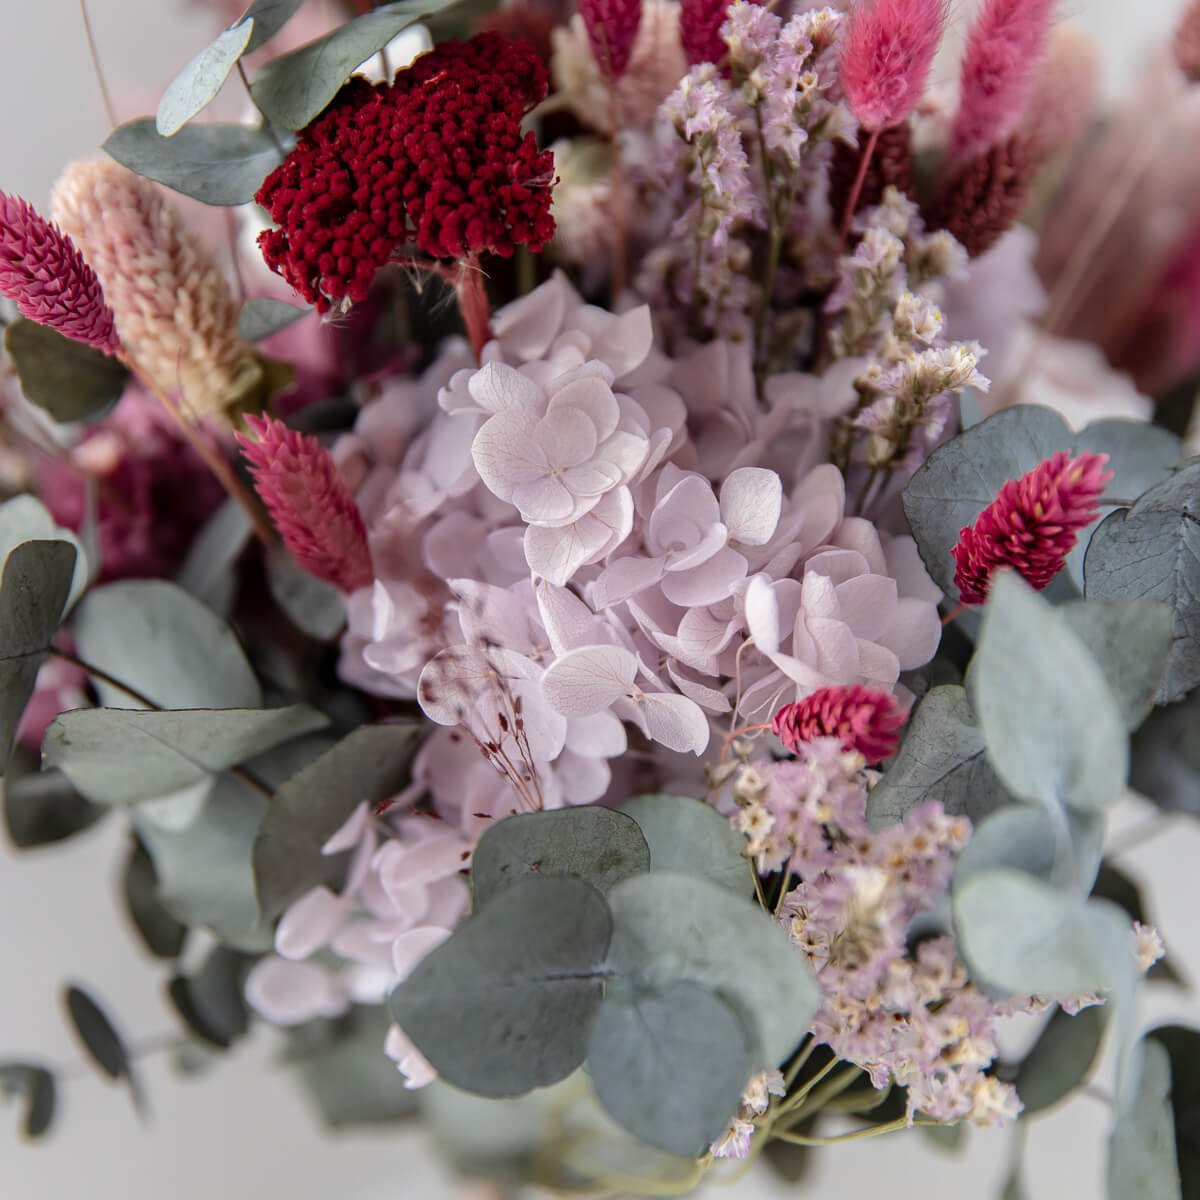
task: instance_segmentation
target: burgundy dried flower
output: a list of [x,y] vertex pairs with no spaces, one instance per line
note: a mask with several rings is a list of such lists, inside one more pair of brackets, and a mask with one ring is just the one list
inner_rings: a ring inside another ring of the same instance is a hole
[[593,55],[603,74],[611,80],[619,79],[628,68],[642,13],[642,0],[580,0],[579,11],[586,28]]
[[350,593],[371,583],[374,576],[363,518],[331,455],[312,436],[295,431],[269,417],[248,416],[245,421],[258,440],[239,434],[237,439],[252,471],[256,489],[295,560],[310,573]]
[[[873,154],[868,163],[855,205],[855,213],[881,204],[886,189],[890,186],[907,195],[915,195],[913,172],[914,161],[911,126],[906,122],[881,131]],[[844,213],[860,168],[861,151],[837,138],[834,142],[829,171],[829,202],[831,211],[836,214]]]
[[784,705],[775,715],[771,725],[772,731],[790,751],[798,754],[802,743],[824,737],[838,737],[845,749],[860,752],[869,764],[875,764],[891,755],[895,751],[907,714],[893,695],[884,691],[859,685],[825,687],[817,690],[800,702]]
[[680,39],[685,56],[690,67],[705,62],[720,63],[727,53],[727,47],[720,34],[731,0],[680,0]]
[[0,191],[0,293],[15,302],[22,317],[56,330],[67,337],[108,354],[115,354],[120,346],[112,310],[107,306],[99,280],[70,238],[55,225],[39,215],[27,201]]
[[399,73],[392,84],[371,85],[359,76],[351,79],[325,111],[300,133],[296,148],[266,180],[256,197],[280,228],[264,232],[258,239],[267,264],[324,312],[334,303],[363,300],[376,273],[408,242],[435,259],[464,259],[487,251],[507,258],[521,244],[537,252],[553,237],[554,225],[550,212],[553,171],[553,154],[539,149],[532,133],[521,134],[521,118],[547,94],[547,74],[533,47],[485,32],[464,43],[446,41]]
[[973,525],[961,529],[953,554],[956,565],[955,584],[963,604],[975,605],[984,603],[993,573],[1006,567],[1015,569],[1035,590],[1043,590],[1060,570],[1077,540],[1077,531],[1092,523],[1099,516],[1096,502],[1114,473],[1104,468],[1109,456],[1087,452],[1073,458],[1062,450],[1021,477],[1005,483],[996,499],[979,514]]
[[951,132],[950,155],[953,161],[964,162],[1007,140],[1020,123],[1029,102],[1046,45],[1055,0],[987,0],[970,31],[962,63],[959,106]]
[[915,109],[921,97],[945,24],[949,0],[861,0],[851,14],[841,56],[840,77],[847,102],[856,119],[868,130],[875,131],[900,123]]

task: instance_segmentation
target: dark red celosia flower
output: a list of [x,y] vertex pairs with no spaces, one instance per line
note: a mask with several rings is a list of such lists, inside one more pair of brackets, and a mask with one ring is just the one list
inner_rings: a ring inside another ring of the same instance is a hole
[[311,436],[288,428],[280,421],[267,417],[247,416],[246,423],[257,439],[237,434],[243,454],[251,468],[255,486],[291,554],[304,569],[348,593],[370,584],[374,576],[363,518],[331,455]]
[[255,197],[279,227],[260,234],[259,243],[267,264],[323,312],[336,302],[364,300],[376,272],[411,242],[433,259],[463,259],[487,251],[507,258],[520,244],[539,251],[554,235],[550,211],[554,164],[551,152],[539,149],[532,133],[521,134],[521,118],[547,94],[547,74],[533,47],[485,32],[464,43],[446,41],[399,73],[392,84],[371,85],[359,76],[351,79],[325,111],[300,133],[295,149],[266,180]]
[[1021,477],[1005,483],[996,499],[979,514],[972,526],[962,528],[952,554],[956,563],[955,584],[963,604],[975,605],[984,603],[994,572],[1003,568],[1013,568],[1036,590],[1043,590],[1060,570],[1077,540],[1077,531],[1092,523],[1098,515],[1097,501],[1114,473],[1104,468],[1109,456],[1087,452],[1074,457],[1062,450]]
[[825,687],[817,690],[800,702],[785,705],[776,713],[771,725],[772,731],[791,752],[799,754],[802,743],[824,737],[838,737],[845,749],[860,752],[869,764],[875,764],[891,755],[895,751],[907,714],[893,695],[884,691],[859,685]]
[[720,34],[731,0],[680,0],[680,40],[687,62],[693,66],[705,62],[720,63],[727,55],[727,47]]
[[603,74],[611,80],[619,79],[628,68],[642,13],[642,0],[580,0],[578,8],[586,29],[593,55]]
[[0,191],[0,294],[14,301],[21,316],[56,330],[67,337],[108,354],[115,354],[120,346],[112,310],[106,303],[99,280],[72,240],[53,223],[40,216],[27,201]]

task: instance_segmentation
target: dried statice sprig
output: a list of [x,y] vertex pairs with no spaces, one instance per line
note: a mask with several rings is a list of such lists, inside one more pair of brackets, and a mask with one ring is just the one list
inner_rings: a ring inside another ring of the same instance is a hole
[[1067,556],[1076,544],[1078,531],[1095,521],[1099,513],[1097,502],[1114,473],[1106,468],[1107,454],[1084,453],[1074,457],[1062,450],[1018,479],[1006,482],[996,499],[983,510],[972,525],[962,529],[952,553],[956,564],[955,583],[962,603],[973,606],[985,602],[993,575],[1003,568],[1013,568],[1036,590],[1044,589],[1064,565]]
[[331,456],[312,436],[289,429],[282,422],[269,417],[248,417],[246,422],[255,437],[238,434],[238,440],[253,475],[255,487],[290,552],[304,569],[348,593],[371,585],[374,576],[364,523],[355,501]]
[[13,301],[22,317],[56,330],[65,336],[108,354],[116,354],[120,347],[113,314],[96,273],[67,232],[39,215],[26,200],[0,192],[0,294]]
[[117,330],[138,368],[164,393],[182,392],[184,404],[198,417],[220,417],[239,401],[261,373],[251,347],[240,337],[237,327],[239,307],[210,247],[189,229],[154,184],[110,159],[71,163],[55,186],[51,202],[54,216],[83,249],[101,281],[115,313]]
[[986,0],[970,30],[960,72],[960,101],[951,132],[949,155],[954,162],[964,163],[1007,141],[1022,120],[1032,93],[1050,29],[1055,0]]

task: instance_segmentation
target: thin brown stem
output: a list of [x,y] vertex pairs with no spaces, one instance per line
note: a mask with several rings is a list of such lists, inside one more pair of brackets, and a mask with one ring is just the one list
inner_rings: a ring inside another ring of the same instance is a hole
[[483,348],[492,338],[490,323],[490,307],[484,284],[484,278],[478,257],[473,255],[460,264],[455,281],[455,287],[460,311],[469,342],[477,361],[481,361]]
[[110,125],[114,130],[118,124],[115,108],[103,69],[100,62],[86,0],[79,0],[79,6],[84,26],[85,35],[95,76]]
[[873,158],[881,131],[878,129],[871,131],[860,158],[858,170],[846,203],[842,216],[839,231],[839,257],[844,249],[849,236],[850,226],[857,208],[870,164]]
[[281,159],[286,158],[286,151],[267,113],[262,109],[253,93],[251,83],[246,72],[243,62],[239,57],[236,66],[238,73],[246,93],[252,104],[260,115],[263,129],[271,139]]

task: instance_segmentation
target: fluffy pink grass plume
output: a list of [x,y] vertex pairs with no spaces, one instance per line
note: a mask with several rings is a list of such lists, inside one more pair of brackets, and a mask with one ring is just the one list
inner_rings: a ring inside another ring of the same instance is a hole
[[841,56],[840,77],[848,105],[859,123],[872,132],[898,124],[917,108],[946,22],[948,0],[860,0],[851,14]]
[[731,0],[680,0],[680,40],[688,64],[693,66],[705,62],[720,63],[727,53],[727,47],[720,34]]
[[1192,82],[1200,81],[1200,0],[1192,0],[1177,27],[1172,47],[1175,60],[1183,74]]
[[1043,160],[1074,144],[1084,131],[1094,112],[1102,75],[1098,49],[1094,40],[1082,27],[1069,23],[1053,25],[1049,33],[1044,54],[1036,73],[1030,97],[1018,130]]
[[256,489],[295,560],[309,572],[349,593],[372,583],[373,571],[363,518],[331,455],[312,436],[295,431],[274,418],[248,416],[245,422],[255,436],[236,435],[253,475]]
[[115,354],[121,345],[116,332],[114,315],[106,301],[98,278],[70,238],[56,225],[44,219],[26,200],[0,192],[0,294],[15,302],[20,315],[107,354]]
[[1002,568],[1013,568],[1036,590],[1043,590],[1060,570],[1077,540],[1077,531],[1091,524],[1099,514],[1097,502],[1114,473],[1105,469],[1108,455],[1087,453],[1074,457],[1062,450],[1021,477],[1005,483],[996,499],[979,514],[973,525],[961,529],[953,554],[956,565],[955,582],[963,605],[978,605],[985,601],[993,575]]
[[580,0],[578,8],[586,28],[593,55],[604,77],[614,80],[621,78],[628,68],[642,15],[642,0]]
[[800,702],[784,705],[775,715],[771,724],[772,731],[791,752],[799,753],[803,743],[825,737],[839,737],[844,749],[860,752],[869,764],[879,763],[895,751],[907,714],[893,695],[884,691],[859,685],[825,687],[814,692]]
[[951,132],[950,155],[956,163],[968,160],[1005,141],[1015,131],[1027,110],[1047,43],[1055,0],[986,0],[970,31],[962,62],[959,106]]

